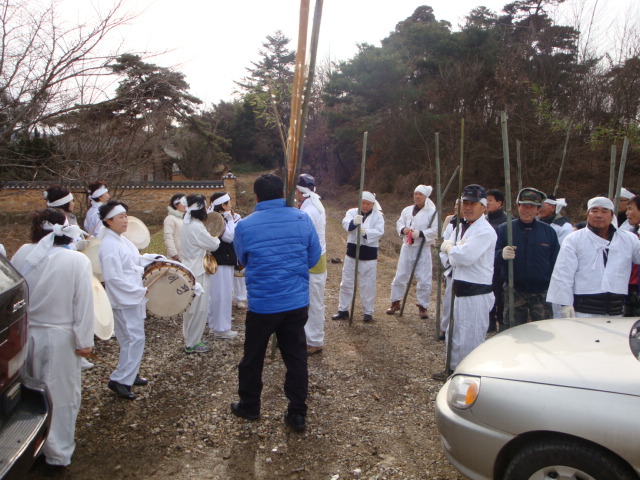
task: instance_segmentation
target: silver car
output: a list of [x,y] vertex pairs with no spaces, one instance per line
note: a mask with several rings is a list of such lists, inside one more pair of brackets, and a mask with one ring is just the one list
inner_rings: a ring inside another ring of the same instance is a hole
[[471,479],[538,480],[553,479],[640,480],[640,321],[636,318],[575,318],[534,322],[511,329],[497,335],[478,347],[462,361],[437,395],[436,410],[437,422],[446,456],[456,468]]

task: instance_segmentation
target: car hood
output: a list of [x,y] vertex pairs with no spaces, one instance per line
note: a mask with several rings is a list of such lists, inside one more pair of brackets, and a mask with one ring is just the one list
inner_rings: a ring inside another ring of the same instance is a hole
[[640,396],[640,362],[632,353],[629,342],[630,331],[637,318],[580,318],[547,320],[530,323],[506,330],[483,343],[468,355],[459,365],[455,373],[571,387],[614,392]]

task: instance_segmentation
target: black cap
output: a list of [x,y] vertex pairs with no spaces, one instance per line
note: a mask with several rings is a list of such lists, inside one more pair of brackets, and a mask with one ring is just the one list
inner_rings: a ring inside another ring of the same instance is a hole
[[315,191],[315,187],[316,183],[314,177],[308,174],[300,174],[298,178],[298,180],[297,185],[310,189],[311,191]]
[[472,184],[464,187],[462,195],[462,200],[465,201],[479,202],[487,197],[485,189],[481,186],[476,184]]
[[518,194],[517,201],[518,204],[527,204],[534,205],[540,207],[542,203],[547,199],[546,195],[542,192],[534,188],[526,187],[521,190]]

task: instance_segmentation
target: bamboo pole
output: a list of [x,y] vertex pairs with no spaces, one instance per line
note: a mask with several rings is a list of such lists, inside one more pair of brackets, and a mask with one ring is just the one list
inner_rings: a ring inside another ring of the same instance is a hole
[[[436,199],[437,225],[437,238],[442,238],[442,224],[441,215],[442,203],[441,180],[441,171],[439,149],[439,133],[435,133],[435,153],[436,175]],[[434,340],[438,341],[440,332],[441,314],[442,267],[442,263],[440,260],[438,255],[436,255],[437,266],[438,265],[436,278],[437,284],[436,311]]]
[[523,187],[522,177],[521,158],[521,142],[518,140],[516,140],[516,157],[517,175],[518,187],[518,191],[521,191]]
[[622,150],[617,182],[614,209],[614,216],[617,216],[618,209],[620,201],[620,194],[622,187],[627,157],[628,154],[629,140],[627,136],[625,136]]
[[610,154],[610,168],[609,181],[608,198],[610,199],[614,198],[615,173],[616,159],[617,154],[616,149],[616,144],[611,145]]
[[563,150],[563,154],[560,166],[556,183],[553,191],[553,195],[555,196],[559,187],[561,177],[566,160],[569,140],[570,138],[573,125],[573,121],[571,121],[568,126],[567,129],[564,146]]
[[[360,239],[361,225],[358,225],[356,231],[355,273],[354,276],[353,294],[349,316],[349,324],[351,327],[353,320],[353,315],[357,293],[358,277],[358,266],[360,247]],[[364,186],[364,182],[366,159],[366,153],[368,132],[364,132],[363,139],[360,182],[359,191],[358,210],[358,214],[362,215],[362,199]]]
[[[501,114],[502,137],[504,162],[505,184],[506,212],[507,214],[507,244],[512,247],[513,243],[511,194],[509,153],[507,119],[506,114],[504,110]],[[508,298],[509,320],[510,327],[514,324],[514,281],[513,260],[508,260]]]
[[[447,344],[446,355],[446,363],[445,370],[447,378],[452,373],[451,366],[451,357],[452,341],[454,326],[454,312],[455,296],[452,292]],[[464,117],[461,121],[460,155],[459,171],[458,178],[458,194],[457,199],[459,199],[462,195],[463,167],[464,149]],[[454,239],[457,241],[459,237],[460,226],[461,222],[461,213],[462,201],[458,202],[456,229]]]

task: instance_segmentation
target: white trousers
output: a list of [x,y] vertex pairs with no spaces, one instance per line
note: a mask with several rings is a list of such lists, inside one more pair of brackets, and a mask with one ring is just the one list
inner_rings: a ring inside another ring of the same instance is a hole
[[561,310],[562,306],[559,304],[553,303],[552,306],[553,319],[558,319],[562,318],[562,315]]
[[48,464],[66,466],[70,464],[75,447],[74,437],[77,417],[81,401],[81,373],[80,366],[81,358],[75,352],[75,337],[71,329],[42,327],[30,325],[27,352],[26,371],[28,375],[46,383],[52,400],[52,410],[51,427],[43,451]]
[[[374,311],[374,304],[376,288],[377,260],[359,260],[358,265],[358,286],[363,314],[373,315]],[[349,311],[353,297],[354,282],[355,276],[355,259],[347,256],[345,256],[340,287],[339,302],[339,311]]]
[[324,337],[325,309],[324,298],[324,294],[327,272],[317,274],[309,273],[309,286],[310,302],[308,312],[308,319],[305,328],[306,340],[308,346],[319,347],[323,347]]
[[234,276],[233,283],[233,299],[239,302],[247,302],[247,293],[245,281],[245,276],[239,277]]
[[[410,276],[418,254],[419,246],[411,246],[403,244],[398,262],[396,274],[391,285],[391,302],[398,301],[403,299]],[[430,246],[425,245],[422,250],[420,258],[415,271],[415,277],[417,281],[416,292],[417,302],[426,309],[430,302],[432,278],[432,263]]]
[[110,379],[119,383],[130,386],[132,385],[139,371],[140,366],[144,351],[145,341],[144,323],[146,314],[145,303],[134,307],[118,309],[113,308],[115,334],[120,347],[120,352],[117,366],[110,376]]
[[202,342],[202,337],[207,319],[209,304],[210,280],[211,275],[204,273],[196,277],[196,282],[200,284],[204,291],[200,296],[196,296],[188,309],[183,315],[183,334],[185,346],[191,348]]
[[[452,346],[450,358],[450,366],[451,370],[455,370],[458,365],[468,354],[484,341],[489,324],[489,313],[494,303],[495,298],[493,293],[466,297],[456,297],[454,303],[454,309],[453,316],[454,320],[452,342]],[[446,335],[446,346],[448,342],[449,329],[447,324]]]
[[210,276],[208,323],[210,330],[217,332],[223,332],[231,329],[232,319],[232,296],[234,273],[234,267],[226,265],[219,265],[216,273]]

